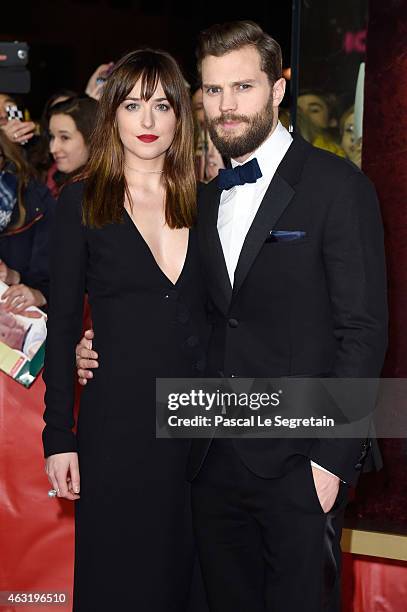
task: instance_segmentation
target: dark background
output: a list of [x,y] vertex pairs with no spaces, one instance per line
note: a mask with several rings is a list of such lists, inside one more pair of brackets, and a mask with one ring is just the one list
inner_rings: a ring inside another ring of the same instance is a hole
[[257,22],[269,33],[278,40],[282,47],[285,67],[290,65],[291,15],[291,0],[242,2],[208,1],[196,0],[189,3],[187,12],[183,3],[172,0],[41,0],[22,4],[8,0],[8,8],[4,3],[1,10],[0,29],[0,40],[7,41],[14,40],[27,41],[30,46],[30,68],[32,76],[32,89],[25,101],[33,116],[37,118],[47,97],[60,87],[68,87],[82,92],[90,75],[99,64],[116,60],[128,51],[144,46],[164,49],[173,54],[180,64],[189,83],[194,86],[196,80],[195,63],[195,45],[198,32],[214,23],[238,19],[251,19]]

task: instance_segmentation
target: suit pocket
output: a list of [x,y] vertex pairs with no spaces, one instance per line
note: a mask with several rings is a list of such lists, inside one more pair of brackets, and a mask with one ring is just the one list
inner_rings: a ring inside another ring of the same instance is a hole
[[266,238],[264,244],[271,245],[271,248],[275,248],[277,249],[287,247],[289,248],[311,243],[311,239],[306,237],[302,238],[296,238],[288,240],[280,240],[275,238],[275,237],[271,235]]
[[307,232],[300,230],[270,230],[269,235],[266,240],[266,242],[276,243],[295,242],[299,240],[304,240],[307,236]]

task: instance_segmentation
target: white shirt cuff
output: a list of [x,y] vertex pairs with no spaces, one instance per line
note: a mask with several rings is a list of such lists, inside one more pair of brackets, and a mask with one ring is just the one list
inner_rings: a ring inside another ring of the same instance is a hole
[[[311,466],[315,467],[321,470],[334,476],[337,476],[331,472],[318,464],[311,460],[310,459],[311,465]],[[346,482],[344,481],[343,481],[341,482]]]

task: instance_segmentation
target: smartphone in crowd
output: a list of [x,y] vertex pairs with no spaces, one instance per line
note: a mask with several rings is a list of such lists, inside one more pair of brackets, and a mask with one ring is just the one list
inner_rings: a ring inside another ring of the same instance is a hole
[[[6,112],[9,121],[15,119],[19,121],[23,121],[24,120],[24,116],[23,111],[22,111],[15,105],[8,105],[6,108]],[[20,143],[23,145],[27,144],[28,140],[26,140]]]

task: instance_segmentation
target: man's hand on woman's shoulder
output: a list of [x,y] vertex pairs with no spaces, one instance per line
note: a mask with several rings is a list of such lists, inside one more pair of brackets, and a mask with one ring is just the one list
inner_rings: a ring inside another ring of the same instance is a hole
[[81,385],[85,386],[88,380],[93,377],[92,369],[98,368],[99,364],[97,360],[99,355],[92,348],[92,343],[94,336],[93,330],[86,330],[84,335],[79,343],[76,347],[76,362],[78,378]]

